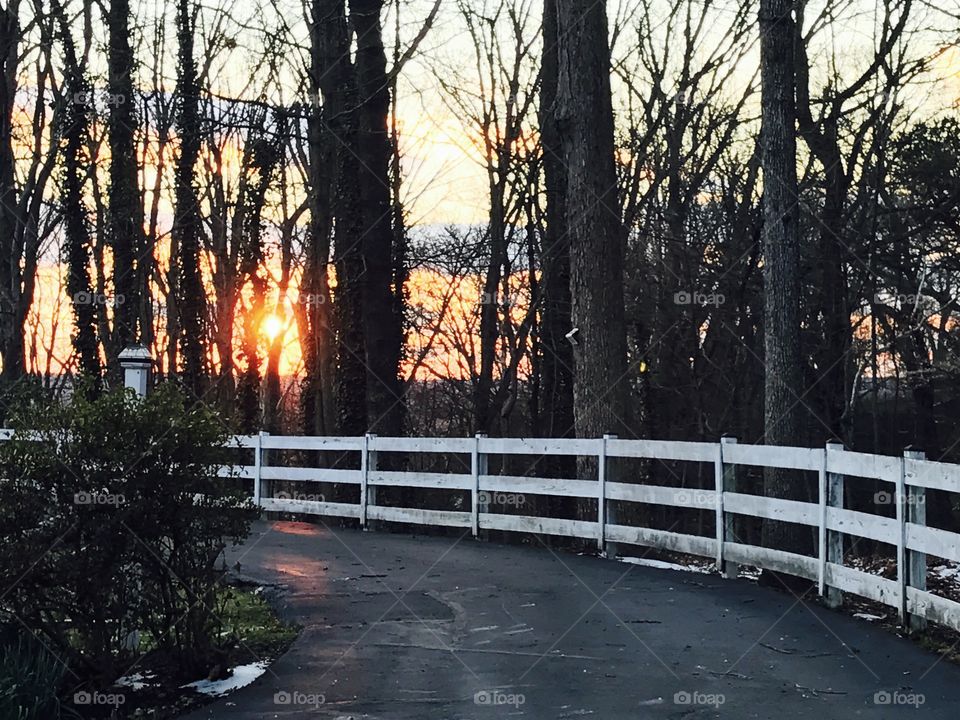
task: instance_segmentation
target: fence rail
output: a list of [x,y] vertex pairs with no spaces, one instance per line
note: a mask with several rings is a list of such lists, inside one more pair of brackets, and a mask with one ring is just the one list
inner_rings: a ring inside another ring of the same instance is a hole
[[[927,555],[960,563],[960,534],[926,525],[926,490],[960,493],[960,465],[931,462],[915,451],[905,451],[903,457],[881,456],[848,451],[833,442],[821,449],[746,445],[728,437],[717,443],[617,439],[614,435],[595,439],[431,438],[274,436],[264,433],[234,437],[230,446],[253,450],[253,464],[221,468],[222,474],[252,480],[254,502],[266,510],[357,519],[361,527],[393,522],[467,529],[476,537],[487,530],[555,535],[595,541],[602,553],[613,554],[617,545],[635,545],[708,557],[728,577],[736,575],[741,564],[803,577],[813,581],[830,604],[840,604],[844,592],[894,607],[902,623],[911,629],[922,629],[928,619],[960,631],[960,603],[927,590]],[[817,474],[816,499],[808,502],[748,494],[738,481],[738,468],[747,466],[801,471]],[[813,556],[743,543],[733,532],[737,515],[804,525],[816,539]],[[708,536],[623,524],[622,502],[702,510],[714,515],[715,532]],[[591,457],[596,468],[596,479],[561,479],[490,473],[490,457],[531,456]],[[642,483],[622,470],[620,458],[712,464],[713,488],[670,487]],[[597,502],[594,519],[572,519],[494,512],[499,493],[558,498],[582,498]],[[844,537],[864,538],[896,547],[896,579],[881,577],[844,564]],[[443,510],[377,503],[377,490],[397,487],[460,493],[460,504]],[[377,463],[383,453],[458,455],[464,468],[460,473],[394,469],[396,463]],[[878,481],[897,512],[893,518],[845,507],[845,492],[870,479]],[[292,467],[268,462],[274,451],[304,451],[351,455],[354,468]],[[276,482],[300,484],[331,483],[356,489],[337,493],[338,502],[317,495],[271,491]],[[9,431],[0,430],[0,440],[10,437]]]
[[[960,603],[926,590],[927,555],[960,562],[960,534],[926,526],[925,491],[931,489],[960,494],[960,466],[927,461],[921,453],[906,451],[903,458],[851,452],[833,443],[822,449],[743,445],[727,437],[720,443],[619,439],[613,436],[596,439],[453,438],[326,437],[278,437],[264,434],[234,438],[237,445],[255,450],[255,465],[242,468],[241,475],[254,479],[254,497],[267,510],[356,518],[364,528],[374,520],[470,529],[475,536],[484,530],[548,534],[596,541],[602,552],[615,552],[614,544],[629,544],[710,557],[726,576],[734,576],[742,564],[801,576],[817,583],[820,594],[836,605],[846,592],[896,608],[902,623],[919,630],[928,619],[960,630]],[[714,465],[714,488],[699,489],[642,484],[615,475],[615,458],[707,463]],[[617,501],[713,511],[716,531],[713,538],[618,523]],[[804,471],[818,474],[816,503],[768,497],[738,492],[736,468],[742,466]],[[542,478],[488,473],[488,458],[497,455],[596,457],[597,480]],[[809,526],[817,538],[815,557],[744,543],[733,535],[735,515]],[[580,520],[491,512],[490,496],[497,493],[591,499],[597,502],[596,520]],[[470,492],[469,510],[437,510],[377,505],[376,489],[396,487]],[[896,547],[896,580],[888,579],[844,565],[843,536],[869,539]],[[275,467],[262,463],[268,450],[324,450],[361,453],[360,470]],[[377,453],[423,453],[469,455],[469,472],[449,473],[377,470]],[[273,480],[356,484],[356,502],[325,502],[270,495],[264,488]],[[897,512],[892,518],[844,507],[844,482],[854,484],[866,478],[881,482]]]

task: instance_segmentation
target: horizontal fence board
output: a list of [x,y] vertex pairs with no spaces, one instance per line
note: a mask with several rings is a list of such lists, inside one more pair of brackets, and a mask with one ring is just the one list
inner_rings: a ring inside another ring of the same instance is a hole
[[467,528],[471,527],[471,513],[467,512],[441,511],[437,510],[413,509],[369,505],[367,509],[367,520],[377,520],[415,524]]
[[924,617],[931,621],[956,629],[960,626],[960,603],[908,586],[906,592],[908,612]]
[[718,455],[717,444],[701,442],[621,439],[608,439],[606,451],[608,456],[630,458],[645,458],[659,460],[711,462],[715,461]]
[[551,495],[569,497],[597,497],[599,490],[599,482],[591,481],[560,479],[545,479],[520,476],[480,475],[480,490],[485,491],[518,494]]
[[479,525],[481,529],[506,531],[511,532],[522,532],[580,538],[594,539],[598,538],[597,524],[592,522],[530,516],[500,514],[496,513],[479,513]]
[[818,505],[804,502],[731,492],[724,492],[723,499],[724,510],[731,513],[818,527],[820,510]]
[[756,566],[774,571],[814,580],[818,578],[819,561],[815,558],[775,549],[737,543],[724,542],[724,560],[739,564]]
[[360,484],[361,480],[360,470],[321,468],[312,468],[277,466],[261,466],[261,477],[265,480],[274,480],[304,482],[322,482],[352,484]]
[[892,607],[899,607],[899,586],[897,582],[852,568],[828,562],[825,569],[825,577],[827,584],[846,592],[861,596]]
[[716,505],[716,492],[711,489],[681,488],[624,483],[607,482],[605,491],[607,500],[617,500],[695,509],[714,510]]
[[466,454],[471,453],[475,446],[476,440],[472,438],[420,438],[371,436],[369,440],[369,449],[374,451],[393,452],[438,453]]
[[914,486],[940,490],[951,492],[960,493],[960,466],[950,464],[931,461],[911,459],[904,459],[904,474],[906,484]]
[[894,545],[898,544],[899,526],[896,519],[884,517],[847,509],[828,507],[826,511],[826,521],[827,529]]
[[590,439],[556,438],[552,439],[536,438],[480,438],[479,443],[479,453],[490,454],[553,455],[584,456],[591,455],[598,455],[601,449],[601,440]]
[[265,511],[283,512],[338,517],[360,518],[360,509],[358,504],[340,503],[313,501],[288,498],[261,498],[260,504]]
[[402,487],[409,487],[448,490],[469,490],[473,488],[473,479],[471,475],[418,472],[379,471],[370,470],[368,474],[368,485]]
[[936,528],[919,525],[908,522],[905,527],[905,535],[906,547],[911,550],[928,554],[937,557],[960,562],[960,538],[956,533]]
[[895,483],[899,481],[901,459],[897,457],[875,455],[843,450],[827,450],[826,471],[830,473],[834,473],[858,477],[872,478]]
[[710,557],[716,557],[716,542],[714,538],[690,535],[655,529],[618,525],[606,525],[606,541],[629,544],[695,555]]
[[779,468],[812,471],[818,471],[822,468],[824,450],[798,447],[753,445],[733,443],[723,446],[724,463],[742,465]]
[[261,448],[266,449],[289,450],[320,451],[361,451],[363,447],[363,437],[295,436],[276,436],[266,435],[262,437]]

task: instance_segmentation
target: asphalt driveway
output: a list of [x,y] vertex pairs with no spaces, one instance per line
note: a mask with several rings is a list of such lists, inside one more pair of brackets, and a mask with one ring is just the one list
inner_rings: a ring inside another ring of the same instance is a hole
[[647,718],[880,719],[907,717],[956,720],[960,711],[960,669],[886,631],[787,594],[738,580],[652,568],[552,551],[534,539],[526,547],[479,543],[466,535],[458,539],[328,529],[320,524],[258,523],[247,544],[230,552],[230,563],[240,562],[239,573],[271,586],[284,615],[305,628],[293,647],[252,684],[186,717],[190,720],[242,720],[316,718],[387,720],[483,720],[494,718],[638,720]]

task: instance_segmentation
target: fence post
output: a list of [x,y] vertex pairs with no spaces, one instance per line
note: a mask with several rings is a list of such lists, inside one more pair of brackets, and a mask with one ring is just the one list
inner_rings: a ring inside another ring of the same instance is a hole
[[364,435],[361,456],[361,525],[364,530],[375,529],[368,516],[370,505],[377,506],[377,487],[369,483],[369,473],[377,469],[377,451],[370,449],[371,441],[377,438],[376,434],[368,433]]
[[823,587],[825,603],[828,607],[837,608],[843,604],[843,594],[838,588],[830,587],[826,581],[827,563],[843,565],[844,561],[844,552],[843,533],[828,529],[827,522],[830,508],[842,509],[844,505],[844,478],[842,474],[829,472],[829,453],[845,450],[843,444],[837,440],[830,440],[825,444],[824,467],[825,497],[824,503],[822,522],[824,529],[825,556],[821,559],[824,589]]
[[[256,435],[254,450],[254,485],[253,490],[254,504],[260,506],[264,495],[263,490],[263,486],[262,469],[266,462],[266,451],[262,448],[264,438],[269,437],[269,433],[261,431]],[[270,496],[269,489],[266,496]]]
[[364,434],[362,441],[362,445],[360,461],[360,493],[359,500],[360,510],[359,521],[361,529],[367,529],[368,487],[368,467],[369,445],[370,434]]
[[598,549],[602,556],[615,559],[617,555],[617,547],[615,543],[606,543],[606,527],[612,515],[612,509],[607,499],[606,482],[611,479],[611,466],[607,454],[607,444],[609,440],[618,438],[617,434],[604,434],[600,441],[600,450],[598,460]]
[[488,456],[480,451],[481,441],[487,437],[487,433],[476,433],[474,445],[471,455],[471,471],[473,482],[471,495],[472,533],[474,538],[480,539],[480,513],[489,511],[489,503],[485,493],[481,493],[481,476],[488,474]]
[[716,512],[717,565],[723,576],[730,579],[736,578],[739,574],[739,564],[725,561],[723,547],[725,542],[735,542],[736,536],[734,524],[736,517],[732,514],[727,514],[724,509],[723,492],[737,492],[736,466],[725,462],[724,453],[724,446],[737,445],[737,437],[723,436],[720,441],[717,464],[715,472]]
[[[906,592],[908,587],[926,591],[927,557],[925,553],[909,550],[906,546],[906,522],[926,526],[926,488],[906,485],[906,468],[902,468],[903,485],[905,505],[904,522],[901,526],[905,565],[904,580],[902,584],[904,610],[906,613],[907,629],[912,632],[926,631],[927,622],[925,617],[907,612]],[[926,457],[924,452],[909,446],[903,451],[904,460],[924,460]]]

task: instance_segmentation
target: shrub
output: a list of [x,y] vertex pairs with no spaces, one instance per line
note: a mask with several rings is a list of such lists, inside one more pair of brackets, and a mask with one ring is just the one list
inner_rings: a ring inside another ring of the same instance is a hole
[[67,668],[39,642],[11,626],[0,627],[0,718],[7,720],[53,720],[73,713],[62,713],[57,693]]
[[0,576],[17,579],[0,601],[0,613],[12,614],[49,640],[50,645],[81,676],[108,683],[127,667],[141,643],[171,656],[186,675],[205,671],[214,654],[214,638],[218,624],[214,603],[219,577],[216,562],[227,542],[239,542],[246,536],[255,509],[230,479],[218,476],[218,467],[228,463],[228,430],[211,411],[190,401],[168,384],[141,401],[128,391],[114,391],[92,399],[80,391],[66,405],[29,401],[14,410],[10,418],[16,437],[0,444]]

